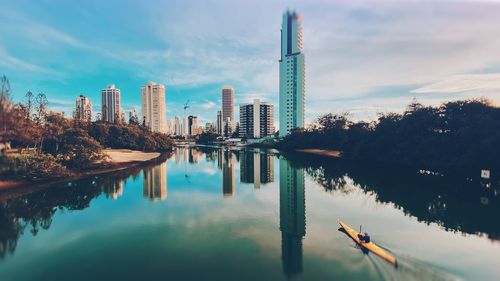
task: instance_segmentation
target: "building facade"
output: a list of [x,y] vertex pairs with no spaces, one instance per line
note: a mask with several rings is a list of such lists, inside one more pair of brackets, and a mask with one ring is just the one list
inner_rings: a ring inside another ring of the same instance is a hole
[[141,91],[142,105],[142,110],[143,120],[145,124],[151,131],[155,132],[166,133],[167,126],[166,119],[165,89],[165,85],[159,84],[151,81],[142,87]]
[[281,32],[281,57],[279,61],[280,82],[279,83],[279,121],[280,119],[279,133],[280,137],[285,136],[296,128],[304,128],[305,98],[305,58],[303,53],[302,38],[302,17],[294,12],[287,11],[283,16]]
[[258,138],[270,136],[274,135],[274,128],[273,105],[263,102],[256,98],[252,104],[244,104],[240,106],[240,114],[239,133],[240,137],[251,138]]
[[217,113],[216,130],[216,131],[218,135],[222,135],[223,133],[223,127],[222,111],[218,111]]
[[227,85],[222,87],[222,107],[221,114],[223,125],[222,135],[227,136],[231,136],[236,129],[236,123],[234,117],[234,87]]
[[102,102],[102,117],[101,117],[103,121],[112,123],[120,121],[121,117],[121,109],[120,90],[114,84],[110,84],[106,89],[101,90]]
[[197,135],[199,131],[198,117],[196,116],[192,116],[192,115],[188,117],[188,135],[190,136]]
[[235,120],[234,119],[234,88],[231,86],[223,86],[222,91],[222,120],[226,121],[228,119],[231,121]]
[[92,118],[92,104],[89,98],[86,97],[82,95],[80,95],[76,100],[76,106],[74,115],[74,119],[77,120],[86,122],[90,122]]

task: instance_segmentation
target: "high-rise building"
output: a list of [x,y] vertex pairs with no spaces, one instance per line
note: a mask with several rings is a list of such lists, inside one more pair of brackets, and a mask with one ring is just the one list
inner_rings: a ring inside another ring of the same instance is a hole
[[151,131],[155,132],[166,133],[166,129],[167,125],[166,120],[165,88],[165,86],[151,81],[144,85],[141,90],[142,104],[142,113],[145,124]]
[[139,120],[136,109],[133,107],[129,112],[129,123],[137,123],[138,125],[139,121]]
[[285,136],[290,133],[294,128],[304,128],[305,76],[305,58],[303,53],[302,38],[302,17],[294,12],[287,11],[283,16],[281,32],[281,57],[279,61],[280,78],[279,91],[279,116],[280,124],[279,133],[280,137]]
[[82,95],[80,95],[76,100],[76,108],[74,114],[74,119],[77,120],[81,121],[90,122],[92,117],[92,105],[90,99]]
[[198,129],[199,127],[198,121],[198,117],[196,116],[192,116],[192,115],[188,117],[188,135],[190,136],[197,135],[199,131]]
[[121,118],[121,106],[120,93],[120,89],[116,88],[114,84],[110,84],[106,89],[101,90],[102,102],[102,121],[113,123],[114,121],[119,122]]
[[174,135],[178,136],[182,136],[183,134],[182,122],[178,116],[175,116],[174,127]]
[[234,88],[231,86],[226,86],[228,85],[222,87],[222,120],[226,121],[229,118],[230,121],[234,121]]
[[223,127],[222,111],[218,111],[217,113],[216,130],[216,131],[218,135],[222,135],[223,133]]
[[258,138],[270,136],[274,134],[273,115],[273,105],[262,102],[261,103],[259,99],[255,99],[253,104],[244,104],[240,106],[240,114],[239,133],[240,137],[251,138]]
[[163,200],[167,198],[167,165],[165,161],[162,164],[149,168],[144,169],[143,192],[144,197],[149,199],[151,201]]
[[189,124],[188,117],[184,117],[183,119],[182,126],[182,136],[188,136],[189,134]]
[[205,125],[205,131],[210,133],[214,133],[216,132],[216,128],[214,124],[215,123],[209,122],[208,121]]
[[172,118],[168,121],[167,132],[169,135],[175,135],[175,118]]
[[221,114],[223,125],[222,135],[227,136],[231,136],[234,131],[235,131],[236,127],[236,123],[234,117],[234,88],[228,85],[222,86],[222,109]]
[[279,183],[280,187],[280,228],[282,236],[282,243],[281,247],[282,253],[283,271],[288,276],[292,276],[302,272],[302,240],[306,233],[305,200],[305,194],[304,169],[292,167],[286,159],[279,159],[280,179]]

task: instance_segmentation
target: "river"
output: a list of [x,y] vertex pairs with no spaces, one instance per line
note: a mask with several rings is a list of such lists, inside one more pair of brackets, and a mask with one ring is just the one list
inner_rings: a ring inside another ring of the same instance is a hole
[[[0,281],[42,280],[365,280],[497,280],[500,275],[500,190],[497,182],[429,174],[397,168],[365,164],[302,154],[281,154],[277,151],[253,149],[236,150],[201,147],[177,148],[164,159],[152,164],[106,175],[69,182],[0,202]],[[357,229],[361,226],[369,233],[373,241],[394,255],[398,261],[397,268],[371,253],[365,253],[345,234],[339,230],[338,218]]]

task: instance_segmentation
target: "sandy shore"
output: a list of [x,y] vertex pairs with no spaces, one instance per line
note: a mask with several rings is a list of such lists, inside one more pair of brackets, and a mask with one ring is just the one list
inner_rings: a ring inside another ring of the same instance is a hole
[[152,153],[123,149],[104,149],[103,152],[109,156],[107,160],[112,164],[109,167],[76,172],[75,176],[63,179],[43,179],[35,181],[21,180],[6,180],[4,181],[0,180],[0,201],[8,198],[17,196],[21,194],[32,192],[49,186],[57,182],[73,180],[83,177],[113,172],[121,170],[153,160],[161,156],[161,153],[152,152]]
[[340,151],[332,150],[313,149],[297,149],[296,151],[300,152],[313,154],[331,157],[341,157],[340,155]]
[[149,152],[151,153],[146,152],[130,150],[126,149],[104,149],[103,152],[109,156],[109,161],[117,164],[135,162],[142,162],[151,160],[160,156],[160,153],[154,152]]

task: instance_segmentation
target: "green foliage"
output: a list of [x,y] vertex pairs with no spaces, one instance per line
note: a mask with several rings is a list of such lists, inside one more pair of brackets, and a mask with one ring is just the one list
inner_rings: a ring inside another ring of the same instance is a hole
[[84,130],[79,128],[73,128],[64,132],[61,137],[61,146],[59,151],[61,155],[62,163],[71,168],[83,169],[91,167],[104,160],[104,156],[101,145]]
[[217,139],[218,135],[214,133],[210,132],[203,132],[203,133],[197,136],[196,143],[201,144],[208,144],[213,143],[218,140]]
[[67,168],[59,163],[56,158],[51,155],[36,153],[33,154],[29,154],[11,157],[0,157],[0,163],[2,167],[0,171],[0,175],[7,177],[19,178],[19,177],[31,180],[49,178],[60,178],[73,175]]
[[102,122],[96,122],[91,124],[89,131],[90,136],[91,136],[104,146],[117,149],[129,149],[153,152],[163,152],[168,151],[172,148],[172,143],[169,137],[164,134],[151,132],[145,127],[132,124],[127,125],[125,124],[113,124]]
[[475,170],[486,168],[500,167],[500,112],[500,108],[492,106],[485,100],[466,100],[446,103],[438,107],[426,107],[415,102],[409,105],[406,111],[402,114],[389,113],[381,115],[376,123],[352,122],[347,119],[347,115],[334,115],[328,114],[319,118],[314,126],[306,130],[294,131],[280,142],[278,147],[282,149],[313,148],[340,150],[345,158],[379,162],[385,162],[401,165],[434,170],[443,170],[447,169],[460,170]]

